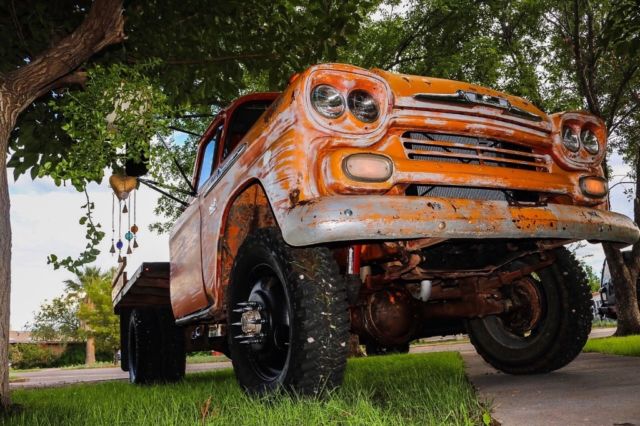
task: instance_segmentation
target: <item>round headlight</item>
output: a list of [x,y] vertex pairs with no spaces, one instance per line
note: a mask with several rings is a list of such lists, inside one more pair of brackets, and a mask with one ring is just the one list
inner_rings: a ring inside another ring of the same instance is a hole
[[586,151],[594,155],[598,153],[600,148],[598,139],[596,135],[590,130],[586,129],[581,132],[581,138],[582,144]]
[[379,115],[379,108],[377,103],[371,94],[363,90],[354,90],[349,93],[347,101],[349,109],[358,120],[368,123],[376,121]]
[[329,85],[318,85],[313,90],[311,96],[311,102],[316,111],[325,117],[330,118],[336,118],[342,115],[345,109],[345,103],[343,97],[337,89]]
[[570,127],[564,126],[562,133],[562,141],[565,147],[569,150],[573,152],[578,151],[580,146],[580,142],[577,134],[573,132],[573,131]]

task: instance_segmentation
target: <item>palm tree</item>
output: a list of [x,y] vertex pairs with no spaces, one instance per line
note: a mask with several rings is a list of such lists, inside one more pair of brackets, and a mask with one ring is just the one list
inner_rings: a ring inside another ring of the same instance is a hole
[[[74,280],[68,280],[64,281],[67,291],[69,295],[76,298],[80,304],[90,308],[92,303],[87,294],[87,288],[97,281],[110,280],[110,272],[103,272],[97,267],[88,267],[78,271]],[[80,326],[87,335],[85,363],[87,365],[96,363],[95,350],[95,339],[91,333],[91,331],[85,321],[81,321]]]

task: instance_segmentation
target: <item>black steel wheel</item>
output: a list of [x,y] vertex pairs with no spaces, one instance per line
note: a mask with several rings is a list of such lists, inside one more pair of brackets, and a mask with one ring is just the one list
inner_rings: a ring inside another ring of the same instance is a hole
[[[483,359],[497,369],[510,374],[529,374],[544,373],[556,370],[570,363],[581,351],[586,342],[591,329],[592,317],[590,306],[591,296],[586,277],[582,269],[571,253],[562,247],[554,251],[555,263],[518,281],[505,289],[516,308],[506,314],[488,316],[484,318],[468,320],[467,327],[471,342]],[[515,270],[534,263],[539,260],[534,256],[516,262],[511,266]]]
[[238,382],[250,394],[262,394],[282,389],[305,395],[316,395],[341,383],[346,363],[349,322],[345,286],[330,252],[323,248],[293,248],[284,243],[277,229],[261,229],[247,238],[237,254],[228,291],[229,349]]

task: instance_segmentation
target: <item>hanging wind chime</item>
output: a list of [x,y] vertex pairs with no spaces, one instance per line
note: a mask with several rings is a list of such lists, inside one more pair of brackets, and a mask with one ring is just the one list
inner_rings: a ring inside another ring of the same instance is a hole
[[[131,254],[133,250],[139,247],[137,240],[137,234],[139,229],[136,223],[138,181],[135,177],[120,175],[112,175],[109,180],[110,185],[113,189],[112,202],[112,233],[110,253],[115,254],[117,249],[118,257],[118,264],[123,262],[122,250],[125,244],[123,237],[126,242],[127,246],[126,254]],[[116,217],[116,198],[117,200],[118,230],[116,239],[115,225]],[[123,215],[126,215],[125,223],[128,225],[123,235],[122,225],[123,221]],[[133,206],[130,204],[133,197]],[[133,216],[133,225],[131,224]]]

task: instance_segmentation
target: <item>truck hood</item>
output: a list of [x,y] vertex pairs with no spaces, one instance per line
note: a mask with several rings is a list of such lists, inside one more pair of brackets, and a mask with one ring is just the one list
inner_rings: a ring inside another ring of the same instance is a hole
[[487,106],[493,109],[499,108],[517,117],[523,118],[528,121],[537,122],[546,127],[550,121],[549,116],[529,102],[521,98],[474,84],[451,80],[394,73],[379,69],[370,70],[386,80],[395,95],[394,106],[404,108],[424,108],[426,103],[441,102]]

